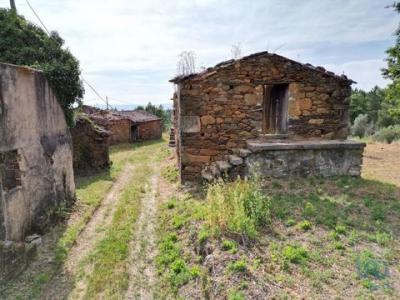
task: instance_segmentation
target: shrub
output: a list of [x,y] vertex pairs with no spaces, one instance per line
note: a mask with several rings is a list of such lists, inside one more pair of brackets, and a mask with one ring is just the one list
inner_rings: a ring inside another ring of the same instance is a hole
[[342,235],[346,234],[346,232],[347,230],[345,225],[340,224],[336,225],[335,230],[335,232],[338,234],[342,234]]
[[228,251],[233,254],[237,252],[237,246],[235,241],[228,240],[224,240],[222,243],[222,250],[227,251]]
[[376,258],[374,254],[370,251],[364,250],[357,256],[356,260],[357,274],[362,278],[367,278],[371,277],[374,278],[381,279],[385,278],[388,274],[388,269],[387,262]]
[[369,118],[367,114],[360,114],[355,118],[354,123],[351,128],[351,133],[353,136],[357,136],[361,138],[372,134],[374,130],[374,126],[373,122],[369,122]]
[[232,272],[245,272],[247,269],[247,264],[245,260],[242,259],[234,262],[230,262],[228,265],[228,270]]
[[237,181],[230,183],[219,182],[210,186],[208,190],[206,201],[207,201],[207,222],[216,233],[226,233],[237,234],[243,237],[254,238],[257,234],[257,230],[262,226],[266,226],[270,221],[270,202],[262,190],[259,183],[254,180],[244,180],[238,179]]
[[391,126],[382,128],[373,135],[372,137],[374,141],[381,142],[391,143],[395,141],[400,141],[400,125],[395,125]]
[[299,223],[299,228],[300,228],[305,231],[306,231],[310,230],[312,226],[311,224],[312,223],[306,220]]
[[78,60],[73,56],[69,50],[63,47],[65,41],[55,32],[51,32],[49,36],[39,27],[28,21],[23,17],[16,14],[9,10],[4,9],[0,9],[0,61],[13,64],[29,66],[43,71],[50,85],[53,89],[64,112],[69,125],[73,126],[73,105],[82,101],[84,91],[83,84],[80,78],[80,69]]
[[306,261],[308,257],[308,252],[304,247],[296,245],[289,245],[285,247],[284,246],[282,253],[283,258],[288,261],[292,263],[300,263]]

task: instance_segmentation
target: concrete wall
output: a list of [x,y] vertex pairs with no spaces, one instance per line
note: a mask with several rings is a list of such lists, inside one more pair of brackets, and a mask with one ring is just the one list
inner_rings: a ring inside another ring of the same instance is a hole
[[49,215],[54,208],[59,205],[68,205],[73,201],[75,188],[73,171],[71,137],[61,108],[55,96],[42,73],[33,69],[4,64],[0,64],[0,153],[6,153],[10,151],[16,151],[21,180],[20,184],[9,190],[2,187],[0,191],[1,202],[0,207],[0,226],[3,230],[0,240],[22,241],[27,234],[42,230],[49,222]]
[[261,136],[263,114],[262,107],[262,86],[284,83],[288,84],[287,133],[291,138],[305,138],[342,139],[347,137],[348,129],[348,114],[351,90],[351,81],[328,73],[321,69],[308,67],[279,56],[267,54],[255,55],[243,59],[218,66],[204,74],[190,77],[181,81],[175,81],[178,85],[176,101],[178,108],[176,116],[178,143],[177,151],[181,161],[180,167],[182,181],[202,180],[200,174],[203,167],[213,161],[222,160],[236,148],[246,148],[246,140]]

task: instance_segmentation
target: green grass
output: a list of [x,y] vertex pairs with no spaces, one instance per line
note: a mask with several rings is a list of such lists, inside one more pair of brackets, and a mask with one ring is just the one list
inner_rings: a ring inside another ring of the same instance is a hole
[[94,298],[98,295],[103,295],[107,298],[119,298],[123,297],[128,286],[128,264],[127,260],[129,253],[129,245],[134,233],[134,227],[139,211],[141,199],[143,195],[141,188],[149,179],[150,171],[149,167],[143,166],[140,173],[131,181],[119,200],[110,226],[106,231],[104,239],[99,242],[94,251],[89,257],[90,264],[93,264],[93,270],[89,276],[87,290],[85,298]]
[[[296,286],[303,285],[307,291],[305,298],[311,298],[321,294],[343,298],[384,298],[388,295],[394,299],[400,294],[392,285],[398,280],[399,242],[397,237],[400,233],[398,225],[400,212],[399,190],[391,185],[375,181],[349,177],[339,177],[330,179],[318,178],[299,179],[295,182],[284,180],[265,181],[265,186],[249,181],[221,182],[208,186],[205,197],[193,202],[176,198],[166,203],[165,210],[170,212],[170,226],[177,235],[177,242],[180,246],[178,257],[183,259],[188,266],[195,261],[206,266],[201,277],[201,284],[205,298],[241,299],[254,297],[255,290],[263,291],[278,286],[280,291],[270,296],[291,298]],[[184,291],[200,288],[190,279]],[[248,288],[240,289],[240,282],[247,281]],[[393,270],[386,274],[385,267]],[[174,295],[179,296],[179,287]],[[355,282],[350,287],[345,284]]]
[[101,297],[105,297],[111,299],[119,299],[124,297],[129,284],[129,277],[128,272],[129,264],[128,260],[129,252],[129,243],[133,238],[134,234],[134,225],[137,219],[139,212],[144,190],[143,188],[150,179],[152,170],[149,165],[154,157],[164,156],[159,143],[154,143],[140,148],[131,156],[127,156],[127,161],[135,165],[136,170],[140,170],[140,172],[135,172],[131,181],[124,190],[120,198],[116,203],[116,208],[110,226],[106,229],[105,236],[96,246],[92,253],[90,253],[88,263],[92,264],[92,271],[87,277],[87,287],[85,298],[89,299]]
[[[201,218],[201,213],[197,212],[199,207],[191,198],[178,199],[173,197],[160,207],[159,216],[160,223],[159,230],[158,254],[156,258],[156,263],[157,269],[160,279],[157,293],[159,298],[164,298],[175,297],[180,287],[192,280],[202,277],[203,271],[199,265],[188,260],[184,254],[184,249],[181,241],[182,235],[180,231],[187,223],[189,214],[195,219]],[[210,233],[206,227],[201,227],[197,233],[196,244],[203,245],[208,240]]]
[[229,183],[220,182],[209,186],[206,201],[206,209],[207,223],[215,234],[230,234],[239,236],[243,239],[252,239],[257,236],[259,228],[267,225],[270,221],[269,200],[265,195],[257,181],[237,180],[235,182]]
[[247,262],[243,259],[241,259],[236,261],[228,263],[227,269],[231,272],[246,272],[247,268]]
[[161,174],[167,181],[171,183],[175,183],[178,181],[179,173],[178,169],[175,167],[170,166],[166,166],[166,167],[162,169]]

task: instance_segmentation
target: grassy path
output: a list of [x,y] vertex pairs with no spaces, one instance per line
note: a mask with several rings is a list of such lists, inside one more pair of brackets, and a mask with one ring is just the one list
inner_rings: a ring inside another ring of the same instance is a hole
[[121,145],[112,147],[110,155],[113,164],[109,172],[90,177],[77,178],[77,203],[64,224],[58,226],[42,237],[43,242],[38,252],[38,257],[23,274],[6,286],[0,288],[0,299],[120,299],[125,297],[129,281],[129,261],[130,243],[135,235],[135,224],[140,213],[142,200],[147,197],[145,187],[151,185],[150,181],[154,173],[161,171],[155,167],[154,162],[162,162],[169,153],[163,141],[138,143],[133,145]]

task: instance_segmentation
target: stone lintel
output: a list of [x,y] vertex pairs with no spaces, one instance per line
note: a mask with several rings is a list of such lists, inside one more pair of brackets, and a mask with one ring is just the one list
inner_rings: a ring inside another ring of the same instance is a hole
[[181,124],[180,123],[181,130],[182,132],[187,133],[195,133],[200,132],[201,125],[199,116],[181,116],[180,120]]
[[299,140],[276,141],[271,141],[247,140],[247,148],[254,152],[266,151],[289,150],[300,150],[339,149],[362,149],[367,145],[364,143],[358,142],[350,140],[304,140],[298,141]]

